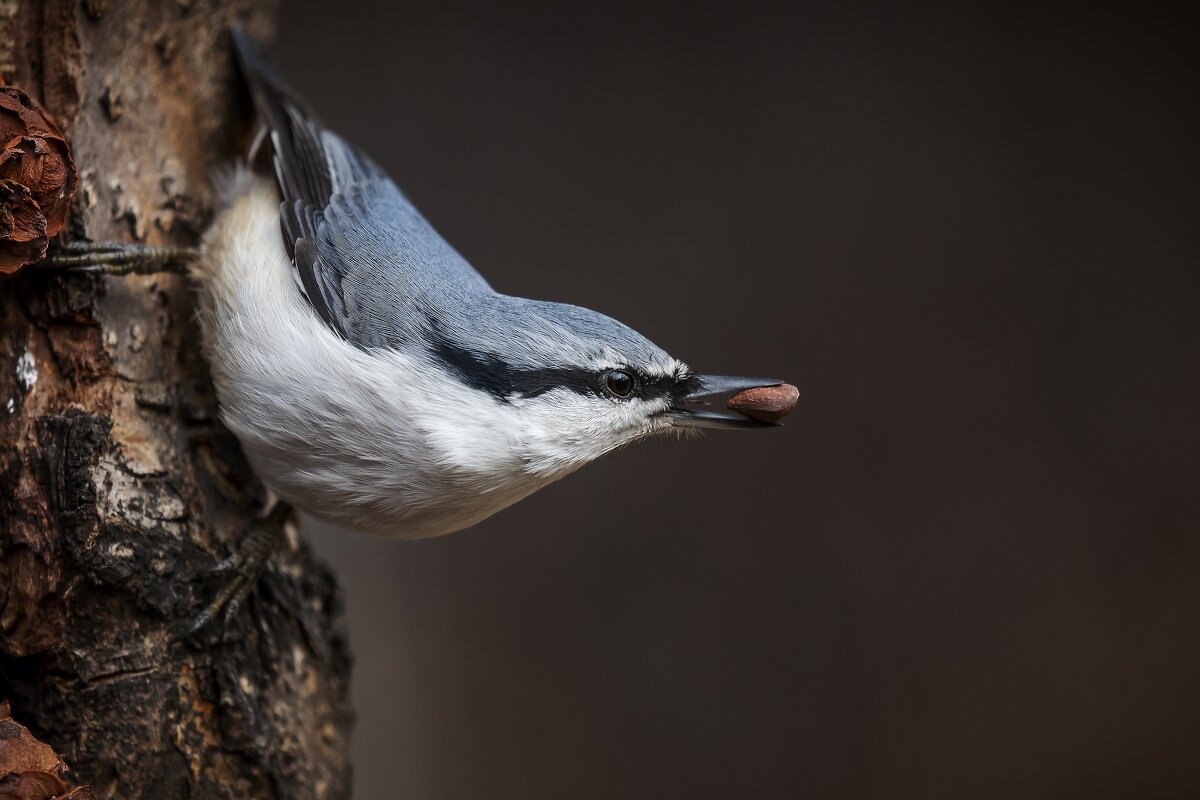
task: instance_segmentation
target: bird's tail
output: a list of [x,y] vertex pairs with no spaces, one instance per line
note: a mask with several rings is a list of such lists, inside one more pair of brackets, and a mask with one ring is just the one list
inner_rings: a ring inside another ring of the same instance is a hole
[[261,50],[240,25],[235,24],[230,30],[234,51],[239,69],[257,111],[271,130],[287,128],[289,106],[301,112],[310,120],[316,120],[315,116],[297,94],[290,89],[264,55]]
[[275,155],[274,162],[276,177],[284,197],[328,197],[332,192],[331,180],[327,170],[318,168],[325,160],[321,141],[322,127],[316,116],[299,96],[287,86],[256,44],[238,24],[230,28],[234,49],[240,71],[256,109],[266,127]]

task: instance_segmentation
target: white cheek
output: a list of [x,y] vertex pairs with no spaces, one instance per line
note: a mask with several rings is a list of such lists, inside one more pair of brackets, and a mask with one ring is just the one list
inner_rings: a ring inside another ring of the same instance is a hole
[[[466,390],[451,377],[426,365],[412,365],[397,370],[397,374],[405,376],[406,387],[423,405],[420,413],[412,414],[411,424],[419,428],[433,458],[441,464],[461,473],[486,476],[507,474],[521,469],[515,446],[520,425],[517,411],[480,392]],[[392,358],[399,368],[409,360],[396,353]]]
[[542,474],[573,470],[621,446],[669,428],[669,423],[655,415],[667,407],[666,400],[619,402],[563,390],[554,390],[543,395],[518,402],[524,424],[521,446],[529,471]]

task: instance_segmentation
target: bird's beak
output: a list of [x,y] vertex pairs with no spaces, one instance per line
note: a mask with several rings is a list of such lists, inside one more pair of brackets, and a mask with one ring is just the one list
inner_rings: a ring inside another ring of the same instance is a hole
[[759,428],[778,427],[777,423],[757,421],[733,412],[708,408],[696,408],[693,404],[707,406],[713,398],[732,394],[748,389],[776,386],[782,384],[781,380],[773,379],[704,375],[694,377],[698,385],[695,389],[686,395],[664,413],[679,427],[706,428]]

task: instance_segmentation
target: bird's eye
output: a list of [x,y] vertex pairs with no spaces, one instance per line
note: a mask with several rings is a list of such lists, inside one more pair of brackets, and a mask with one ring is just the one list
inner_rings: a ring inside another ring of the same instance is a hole
[[635,380],[629,373],[622,370],[612,370],[604,373],[604,379],[607,389],[615,396],[619,398],[627,398],[633,393],[635,386]]

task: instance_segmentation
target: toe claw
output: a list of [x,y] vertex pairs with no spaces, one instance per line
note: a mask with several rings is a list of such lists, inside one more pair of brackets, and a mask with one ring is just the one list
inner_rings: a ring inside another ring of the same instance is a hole
[[227,628],[236,617],[243,603],[256,584],[268,557],[280,540],[283,526],[291,510],[286,504],[278,503],[266,517],[253,523],[248,534],[233,554],[219,562],[210,570],[210,574],[230,573],[217,593],[210,602],[184,631],[171,638],[174,643],[190,637],[212,624],[220,616],[223,626]]
[[207,574],[212,575],[221,575],[237,569],[241,564],[242,559],[239,558],[240,550],[230,556],[221,560],[207,570]]
[[214,617],[208,608],[199,613],[187,627],[172,636],[170,640],[171,643],[178,643],[188,639],[202,630],[214,621]]

